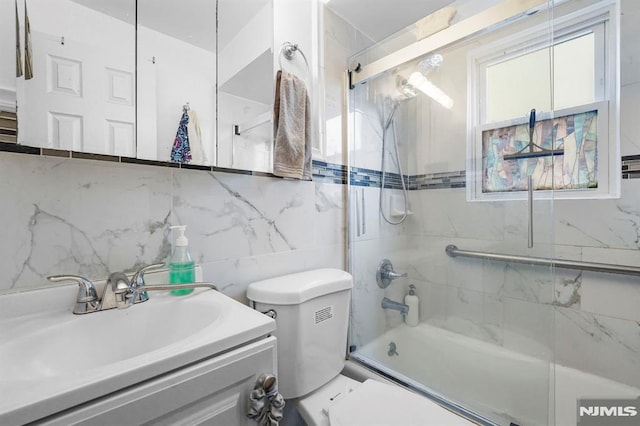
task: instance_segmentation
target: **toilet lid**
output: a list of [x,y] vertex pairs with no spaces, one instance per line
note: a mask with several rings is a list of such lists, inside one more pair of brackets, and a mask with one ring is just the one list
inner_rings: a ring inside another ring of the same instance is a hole
[[399,387],[372,380],[367,380],[347,396],[338,401],[329,408],[329,418],[331,426],[394,426],[398,425],[407,426],[441,426],[468,426],[474,424],[442,407],[426,398]]

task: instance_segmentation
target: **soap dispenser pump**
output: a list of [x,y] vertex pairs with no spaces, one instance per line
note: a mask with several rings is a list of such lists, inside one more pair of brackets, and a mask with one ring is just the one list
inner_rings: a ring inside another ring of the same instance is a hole
[[[181,225],[179,226],[171,226],[170,229],[176,229],[178,233],[175,243],[169,266],[170,284],[182,284],[195,282],[195,264],[190,255],[188,249],[188,240],[185,235],[186,226]],[[181,289],[171,290],[171,294],[176,295],[185,295],[192,292],[193,288],[189,289]]]
[[405,322],[408,326],[413,327],[417,326],[419,322],[419,300],[415,293],[415,287],[412,283],[409,287],[409,293],[405,296],[404,303],[409,307],[409,311],[405,317]]

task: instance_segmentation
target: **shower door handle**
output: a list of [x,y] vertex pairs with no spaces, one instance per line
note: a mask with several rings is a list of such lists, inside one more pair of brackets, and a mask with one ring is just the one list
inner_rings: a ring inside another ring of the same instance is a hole
[[356,188],[355,193],[355,208],[356,232],[356,236],[360,237],[361,235],[361,210],[360,201],[358,197],[358,192]]
[[355,191],[356,217],[356,235],[359,237],[366,234],[366,215],[365,204],[364,189],[359,193],[357,189]]
[[366,235],[366,217],[365,198],[364,189],[362,189],[361,194],[361,212],[362,216],[361,220],[362,226],[362,235]]

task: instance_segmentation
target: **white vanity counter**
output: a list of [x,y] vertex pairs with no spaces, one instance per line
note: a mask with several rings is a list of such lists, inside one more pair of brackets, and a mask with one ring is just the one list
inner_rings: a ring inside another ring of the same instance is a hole
[[[0,296],[0,397],[0,425],[22,424],[51,416],[60,412],[115,393],[136,384],[145,383],[155,378],[234,351],[264,339],[276,329],[274,320],[216,291],[197,289],[188,296],[174,296],[166,292],[150,292],[150,300],[123,310],[115,309],[83,315],[75,315],[71,313],[78,286],[72,285],[8,294]],[[275,372],[275,342],[271,342],[273,356],[269,373]]]

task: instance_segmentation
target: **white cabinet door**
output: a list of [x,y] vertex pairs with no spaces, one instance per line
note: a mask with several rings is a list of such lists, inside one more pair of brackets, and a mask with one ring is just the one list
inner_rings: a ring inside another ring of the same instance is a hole
[[276,373],[277,364],[276,360],[275,337],[270,337],[224,354],[166,374],[133,387],[67,411],[63,414],[51,417],[35,424],[48,425],[117,425],[121,426],[138,425],[206,425],[228,426],[256,424],[247,418],[248,398],[258,376],[263,373]]

